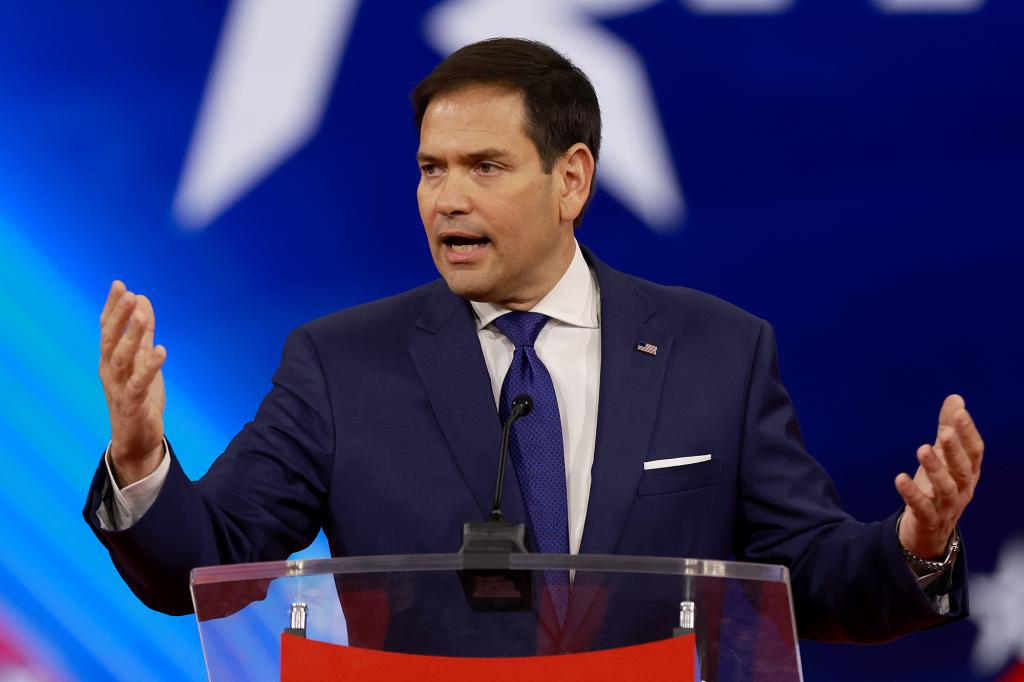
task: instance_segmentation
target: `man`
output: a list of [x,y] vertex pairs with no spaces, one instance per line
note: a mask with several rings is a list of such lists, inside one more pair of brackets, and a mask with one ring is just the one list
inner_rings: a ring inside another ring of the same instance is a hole
[[102,314],[100,372],[110,412],[112,439],[85,506],[85,515],[133,590],[152,608],[176,614],[191,611],[187,572],[196,565],[281,559],[310,543],[322,525],[335,555],[457,551],[462,521],[482,518],[489,510],[501,421],[518,391],[536,397],[535,413],[517,423],[512,448],[513,471],[506,489],[506,517],[528,523],[532,548],[541,551],[736,558],[790,565],[800,630],[804,636],[869,642],[966,616],[965,570],[955,527],[978,482],[983,445],[961,398],[950,395],[941,408],[936,441],[918,448],[918,473],[894,481],[907,507],[883,522],[861,525],[841,511],[831,482],[803,448],[792,406],[779,380],[772,331],[766,323],[705,294],[657,285],[616,272],[577,245],[573,235],[591,196],[601,138],[597,97],[583,73],[547,46],[524,40],[498,39],[467,46],[450,56],[418,86],[412,97],[420,133],[418,202],[431,252],[443,281],[316,320],[291,334],[271,391],[259,411],[199,482],[188,482],[163,437],[163,346],[153,346],[155,318],[149,301],[114,282]]

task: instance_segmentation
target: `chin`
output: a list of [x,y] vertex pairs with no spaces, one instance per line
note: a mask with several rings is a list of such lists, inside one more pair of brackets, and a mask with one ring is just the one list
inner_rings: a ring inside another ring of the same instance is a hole
[[460,273],[442,273],[443,277],[451,292],[460,297],[471,300],[482,302],[490,300],[493,296],[493,287],[491,283],[483,281],[478,277],[473,276],[468,273]]

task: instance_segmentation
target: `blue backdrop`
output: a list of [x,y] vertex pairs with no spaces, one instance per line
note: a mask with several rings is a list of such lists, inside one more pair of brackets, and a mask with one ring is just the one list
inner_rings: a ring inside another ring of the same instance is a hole
[[976,591],[976,619],[874,648],[802,643],[807,679],[993,680],[1024,660],[1024,593],[1007,578],[1024,573],[1013,543],[1024,534],[1024,464],[1020,462],[1021,194],[1024,117],[1024,7],[1012,0],[637,0],[381,2],[325,0],[283,10],[240,0],[232,5],[183,0],[175,3],[5,3],[0,6],[0,638],[0,678],[17,673],[44,679],[203,679],[203,666],[194,620],[151,613],[135,601],[80,517],[81,503],[109,433],[98,377],[98,314],[113,277],[152,297],[157,311],[157,338],[169,349],[167,426],[188,473],[197,478],[259,404],[290,328],[333,310],[397,292],[436,277],[415,208],[416,143],[407,94],[444,53],[464,41],[505,32],[547,38],[592,73],[609,116],[597,197],[577,238],[615,267],[661,282],[696,287],[736,303],[776,325],[784,378],[795,400],[809,447],[832,474],[850,511],[864,520],[887,516],[899,503],[891,479],[913,466],[916,446],[933,438],[938,407],[947,392],[961,392],[983,430],[988,449],[981,484],[962,525]]

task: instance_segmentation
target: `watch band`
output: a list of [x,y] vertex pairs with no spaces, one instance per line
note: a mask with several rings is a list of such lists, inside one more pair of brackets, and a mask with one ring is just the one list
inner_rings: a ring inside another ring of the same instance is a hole
[[940,560],[930,560],[919,557],[904,546],[899,538],[899,529],[902,518],[902,513],[896,523],[897,541],[902,555],[911,565],[925,570],[929,572],[939,572],[948,569],[954,562],[960,548],[960,536],[958,527],[955,527],[946,549],[944,557]]

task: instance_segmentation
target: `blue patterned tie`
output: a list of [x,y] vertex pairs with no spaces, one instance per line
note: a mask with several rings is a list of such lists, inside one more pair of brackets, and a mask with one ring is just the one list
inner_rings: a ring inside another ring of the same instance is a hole
[[[541,313],[514,311],[497,318],[493,323],[515,346],[513,358],[503,383],[500,398],[499,413],[503,424],[510,414],[513,399],[522,393],[532,397],[534,404],[531,412],[514,423],[510,434],[509,451],[526,507],[537,550],[543,553],[569,554],[566,480],[562,431],[557,400],[551,377],[532,346],[549,318]],[[546,571],[544,576],[559,623],[564,623],[568,602],[568,573],[564,571]]]

